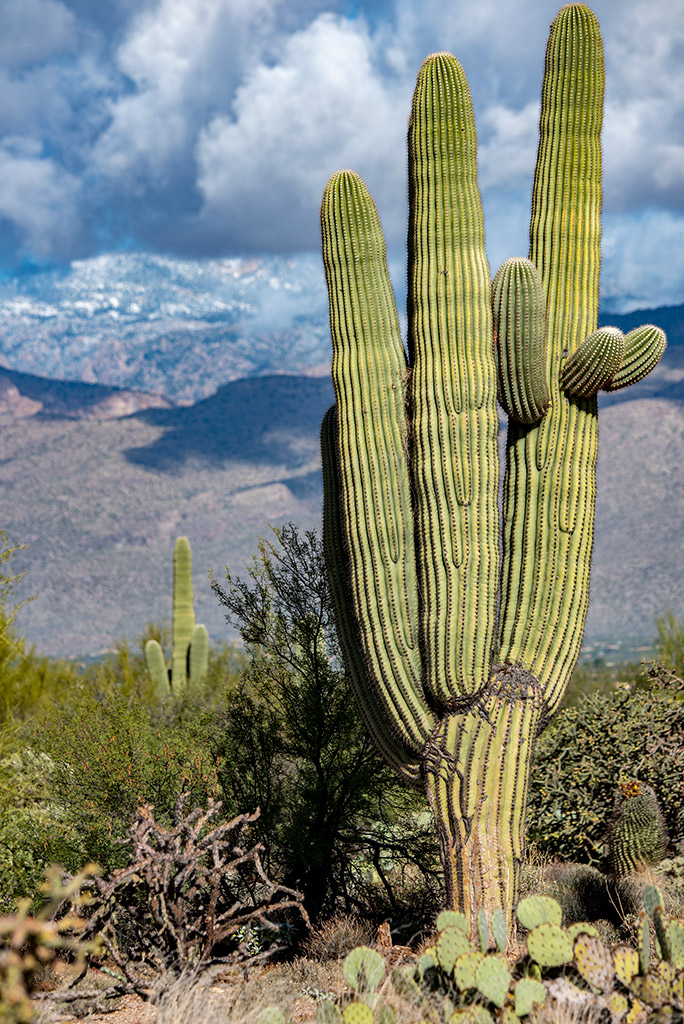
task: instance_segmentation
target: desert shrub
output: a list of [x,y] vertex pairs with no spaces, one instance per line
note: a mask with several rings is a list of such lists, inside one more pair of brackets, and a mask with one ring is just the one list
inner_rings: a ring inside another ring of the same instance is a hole
[[18,900],[26,898],[33,904],[40,904],[39,890],[47,866],[68,854],[73,864],[79,867],[89,859],[79,831],[65,819],[63,808],[51,798],[46,769],[53,766],[47,757],[30,749],[18,750],[16,729],[12,730],[6,724],[0,736],[0,747],[5,746],[0,755],[0,915],[12,913]]
[[375,939],[374,930],[370,924],[357,916],[342,914],[329,918],[311,932],[303,945],[303,954],[314,961],[340,961],[356,946],[372,944]]
[[252,842],[251,828],[258,815],[239,815],[227,822],[221,813],[221,804],[209,800],[207,808],[188,810],[188,793],[180,794],[169,828],[155,819],[154,809],[146,804],[140,807],[128,835],[127,864],[104,878],[95,875],[86,936],[98,938],[125,980],[126,987],[147,999],[171,980],[193,972],[196,977],[218,965],[254,959],[249,934],[254,927],[270,934],[269,949],[257,954],[261,960],[277,952],[282,923],[293,914],[305,918],[300,894],[271,882],[262,868],[259,845]]
[[23,640],[14,636],[12,631],[0,614],[0,729],[5,723],[25,721],[32,717],[47,713],[52,704],[63,701],[79,678],[79,671],[76,665],[63,659],[53,659],[40,655],[32,648],[26,648]]
[[74,873],[87,861],[96,861],[105,872],[122,866],[126,855],[121,843],[142,802],[153,804],[160,821],[171,821],[178,794],[188,790],[194,803],[203,805],[218,792],[217,765],[205,749],[206,721],[216,709],[199,707],[194,697],[166,702],[163,707],[147,704],[138,694],[126,694],[115,685],[103,685],[102,677],[80,676],[60,704],[53,703],[41,719],[5,728],[5,756],[0,759],[0,889],[5,907],[24,895],[39,900],[37,885],[47,865],[58,862]]
[[210,650],[208,677],[202,687],[188,687],[186,694],[161,703],[148,677],[142,650],[150,635],[164,641],[164,625],[150,624],[136,643],[119,642],[114,653],[88,666],[37,655],[15,634],[9,600],[10,589],[19,577],[3,574],[3,564],[12,553],[0,557],[0,911],[9,910],[17,899],[25,896],[39,901],[38,887],[46,866],[56,862],[75,872],[89,859],[108,871],[122,864],[121,844],[141,802],[153,803],[162,819],[170,820],[178,794],[187,789],[198,804],[217,792],[216,764],[210,761],[205,742],[205,720],[212,715],[239,678],[245,656],[228,644]]
[[656,617],[656,625],[657,633],[655,644],[658,660],[679,677],[684,677],[684,617],[678,619],[670,610],[661,615]]
[[246,581],[228,575],[226,588],[213,581],[213,588],[248,647],[251,657],[241,687],[232,695],[213,746],[220,761],[219,775],[222,799],[232,809],[261,807],[257,828],[268,870],[288,885],[303,892],[305,905],[312,920],[337,912],[373,912],[365,892],[354,881],[375,871],[375,896],[381,891],[397,912],[398,902],[389,868],[394,861],[412,859],[425,878],[434,870],[437,858],[431,825],[424,825],[417,813],[425,809],[424,797],[406,790],[380,758],[362,723],[343,665],[333,620],[333,612],[321,542],[313,532],[301,537],[292,523],[276,533],[274,541],[262,540]]
[[180,792],[189,791],[193,803],[205,804],[209,796],[217,794],[217,769],[204,747],[201,719],[185,719],[183,702],[179,700],[162,709],[147,704],[136,695],[127,696],[117,689],[101,690],[85,683],[72,692],[69,699],[33,728],[32,748],[47,758],[44,771],[52,798],[59,799],[65,818],[81,832],[88,857],[107,869],[120,866],[123,853],[118,843],[126,834],[139,806],[143,803],[153,804],[160,820],[170,821]]
[[681,825],[684,800],[681,777],[681,765],[684,758],[684,683],[662,666],[653,665],[643,669],[639,685],[626,685],[612,693],[587,696],[575,706],[562,709],[538,741],[532,773],[528,809],[528,838],[544,856],[602,866],[604,861],[606,832],[612,813],[615,791],[621,777],[637,778],[653,787],[660,802],[671,842],[676,843]]

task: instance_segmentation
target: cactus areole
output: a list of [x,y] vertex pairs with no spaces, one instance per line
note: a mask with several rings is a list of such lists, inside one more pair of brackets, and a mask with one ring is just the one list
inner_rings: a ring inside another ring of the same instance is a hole
[[[324,541],[341,642],[361,712],[380,751],[404,780],[424,788],[434,814],[445,874],[447,905],[475,918],[475,908],[502,909],[510,922],[523,850],[528,778],[535,737],[558,708],[579,652],[587,608],[595,501],[598,390],[625,387],[649,372],[664,352],[665,336],[657,327],[641,327],[624,337],[615,329],[597,331],[600,256],[601,132],[604,83],[603,56],[598,23],[589,8],[577,3],[562,8],[552,25],[545,61],[538,156],[533,191],[529,259],[508,259],[491,283],[477,179],[475,126],[468,84],[459,62],[447,52],[429,56],[420,69],[409,126],[408,355],[403,348],[378,214],[364,182],[353,171],[338,171],[325,188],[321,214],[324,265],[328,285],[336,402],[323,421]],[[502,527],[498,508],[497,396],[509,416]]]

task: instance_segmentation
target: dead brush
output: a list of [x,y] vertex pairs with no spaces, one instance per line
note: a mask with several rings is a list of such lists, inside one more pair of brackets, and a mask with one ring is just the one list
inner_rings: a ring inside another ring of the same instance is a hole
[[[210,799],[206,810],[185,811],[188,794],[182,794],[176,803],[173,826],[167,829],[154,818],[152,805],[143,805],[129,831],[131,855],[130,864],[105,879],[95,877],[92,909],[85,935],[99,936],[125,990],[134,992],[146,1000],[157,998],[159,977],[169,983],[192,972],[196,977],[210,969],[250,959],[263,960],[279,951],[278,934],[287,914],[296,913],[305,923],[309,921],[299,893],[269,880],[260,861],[261,845],[244,844],[245,835],[260,813],[238,815],[231,820],[211,827],[221,810],[221,804]],[[274,937],[255,955],[251,947],[254,931]]]
[[337,915],[323,923],[310,933],[303,945],[302,950],[304,956],[314,961],[323,962],[342,959],[357,946],[372,944],[375,937],[373,928],[369,923],[349,915]]

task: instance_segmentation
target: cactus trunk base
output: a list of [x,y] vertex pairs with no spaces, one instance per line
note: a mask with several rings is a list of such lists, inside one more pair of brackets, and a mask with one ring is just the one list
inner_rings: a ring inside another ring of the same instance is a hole
[[544,706],[538,681],[524,670],[513,666],[497,666],[488,685],[462,710],[455,707],[443,715],[426,748],[422,768],[425,789],[434,814],[445,876],[447,906],[465,913],[474,928],[478,910],[483,909],[489,919],[496,908],[502,909],[509,926],[517,894],[518,875],[524,852],[525,809],[533,744],[543,720]]

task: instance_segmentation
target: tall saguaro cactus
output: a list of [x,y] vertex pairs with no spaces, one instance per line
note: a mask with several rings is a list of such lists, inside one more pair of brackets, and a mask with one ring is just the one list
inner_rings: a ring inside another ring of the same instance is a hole
[[[469,88],[459,61],[444,52],[429,57],[420,69],[409,126],[409,222],[408,357],[403,349],[378,215],[363,181],[351,170],[335,173],[325,189],[321,214],[324,264],[328,284],[336,403],[323,420],[324,539],[341,640],[362,713],[382,753],[404,779],[424,787],[436,820],[449,904],[472,915],[475,907],[503,908],[509,920],[522,856],[529,769],[535,737],[558,707],[578,655],[586,616],[594,515],[598,389],[628,386],[655,366],[666,344],[663,332],[649,325],[624,336],[615,327],[597,331],[601,188],[600,138],[604,81],[602,48],[597,19],[582,3],[562,7],[552,26],[547,49],[528,258],[508,260],[490,283],[476,165],[476,134]],[[502,531],[498,511],[497,394],[509,417]]]
[[199,683],[206,677],[208,662],[208,634],[205,625],[195,624],[194,600],[192,574],[192,556],[190,544],[186,537],[179,537],[174,545],[173,570],[172,663],[167,669],[165,656],[157,640],[149,640],[145,647],[145,658],[149,674],[161,696],[167,696],[169,692],[180,693],[189,679]]

